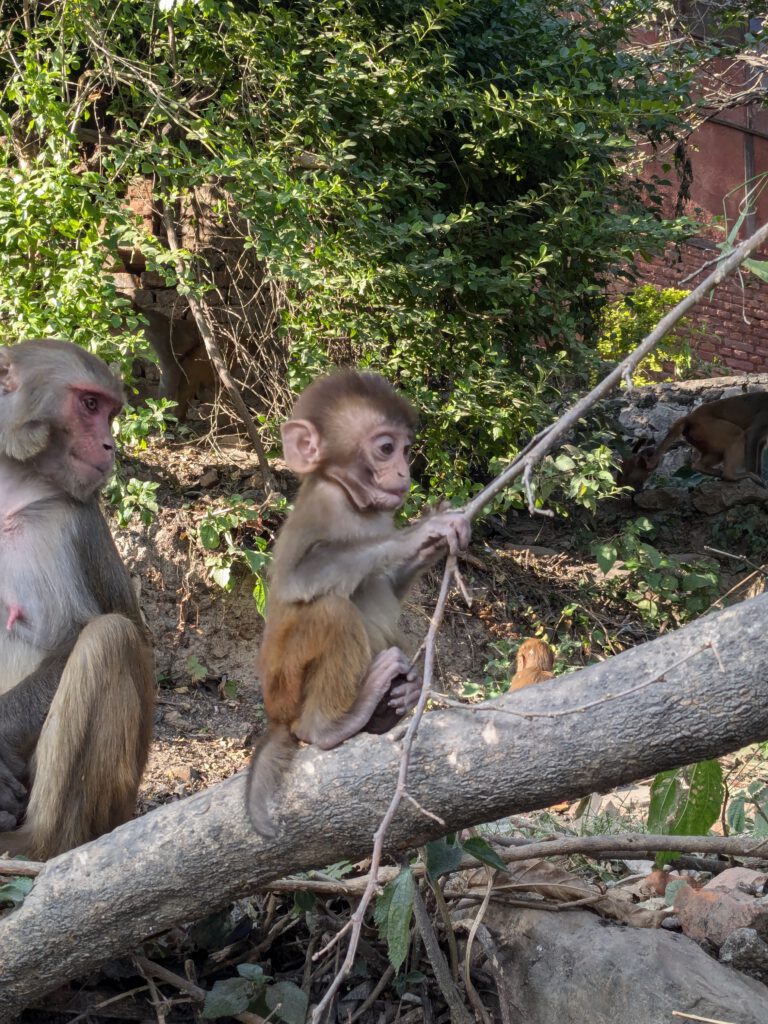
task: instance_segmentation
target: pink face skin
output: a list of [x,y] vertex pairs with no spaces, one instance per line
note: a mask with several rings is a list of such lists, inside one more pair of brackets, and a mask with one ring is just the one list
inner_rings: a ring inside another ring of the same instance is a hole
[[363,442],[365,460],[371,472],[370,493],[370,506],[384,511],[394,511],[402,506],[410,486],[409,457],[413,438],[408,430],[390,425],[385,428],[377,430]]
[[71,386],[65,399],[59,422],[60,444],[51,444],[37,461],[37,470],[75,497],[86,498],[103,485],[114,467],[115,444],[110,425],[121,408],[122,402],[114,393],[96,388],[90,383]]

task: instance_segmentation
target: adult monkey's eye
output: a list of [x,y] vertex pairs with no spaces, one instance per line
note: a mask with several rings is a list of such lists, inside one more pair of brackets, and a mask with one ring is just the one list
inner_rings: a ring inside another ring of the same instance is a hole
[[93,395],[84,395],[81,400],[84,407],[90,412],[97,412],[99,405],[98,398]]

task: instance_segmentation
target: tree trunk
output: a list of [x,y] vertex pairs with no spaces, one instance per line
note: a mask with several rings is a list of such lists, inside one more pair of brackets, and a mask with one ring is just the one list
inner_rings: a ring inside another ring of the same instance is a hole
[[[412,847],[449,831],[613,787],[668,768],[716,756],[768,737],[768,595],[746,602],[593,667],[473,708],[452,708],[428,714],[421,726],[412,757],[409,792],[421,806],[444,819],[443,827],[404,801],[390,831],[389,848]],[[308,747],[298,754],[284,790],[277,838],[265,841],[253,833],[245,816],[243,774],[185,800],[156,810],[87,845],[49,861],[23,905],[0,922],[0,1020],[7,1021],[30,1001],[176,923],[193,920],[288,873],[365,856],[391,795],[397,771],[400,732],[360,736],[327,753]]]

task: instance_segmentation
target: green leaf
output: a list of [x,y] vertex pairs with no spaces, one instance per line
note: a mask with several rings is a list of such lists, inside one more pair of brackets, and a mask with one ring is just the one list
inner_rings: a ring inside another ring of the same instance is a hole
[[206,522],[199,524],[198,531],[201,543],[206,550],[214,550],[219,547],[220,539],[220,533],[218,529],[211,524]]
[[398,876],[386,885],[377,902],[374,914],[381,938],[387,943],[389,959],[396,972],[401,967],[406,957],[410,941],[410,924],[412,915],[414,882],[410,867],[402,870]]
[[429,842],[426,846],[426,867],[430,879],[434,884],[441,875],[455,871],[462,859],[462,848],[454,843],[450,843],[443,838],[437,841]]
[[499,856],[493,848],[486,840],[479,836],[474,836],[462,844],[464,851],[484,863],[498,870],[508,872],[509,868]]
[[230,586],[232,570],[230,566],[217,566],[211,570],[211,576],[214,582],[221,588],[225,590]]
[[208,1019],[230,1016],[246,1011],[253,994],[253,987],[251,982],[243,977],[216,981],[211,989],[207,994],[202,1011],[202,1016]]
[[0,904],[5,903],[10,903],[16,906],[20,905],[33,887],[34,880],[29,878],[21,877],[13,877],[9,882],[0,885]]
[[196,655],[192,654],[187,658],[186,667],[188,673],[194,682],[200,682],[207,678],[208,674],[208,669],[199,659]]
[[727,808],[726,819],[730,833],[739,833],[744,832],[746,825],[746,815],[745,811],[746,801],[742,794],[731,799]]
[[[651,799],[648,816],[648,827],[651,832],[674,835],[706,835],[714,822],[718,820],[724,796],[724,788],[721,764],[716,760],[708,760],[685,768],[667,771],[656,776],[651,788]],[[671,852],[657,855],[657,863],[662,864],[671,858]]]
[[297,986],[289,981],[282,981],[276,983],[268,988],[266,994],[267,1005],[279,1019],[284,1021],[288,1024],[304,1024],[306,1017],[308,1005],[307,995]]
[[300,891],[294,894],[294,909],[299,914],[311,911],[316,907],[316,898],[313,893]]
[[594,545],[592,549],[593,553],[602,572],[606,574],[615,563],[618,557],[618,552],[616,546],[611,543],[601,543],[603,544]]
[[254,983],[265,983],[269,979],[264,973],[263,968],[257,964],[244,963],[237,966],[237,971],[240,976]]

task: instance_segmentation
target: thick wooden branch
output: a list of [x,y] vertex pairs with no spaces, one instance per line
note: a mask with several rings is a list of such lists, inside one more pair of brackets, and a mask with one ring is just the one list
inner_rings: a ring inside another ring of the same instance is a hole
[[[610,788],[670,767],[716,756],[768,737],[768,645],[765,641],[768,594],[701,620],[686,628],[593,667],[470,709],[453,708],[429,714],[422,722],[413,752],[408,787],[418,804],[445,819],[444,829],[409,801],[403,802],[389,830],[388,844],[391,849],[416,846],[444,832]],[[367,855],[396,781],[402,730],[383,736],[359,736],[332,752],[304,749],[296,759],[284,792],[278,837],[268,842],[252,833],[244,811],[243,774],[184,801],[161,808],[45,865],[24,905],[0,922],[0,1021],[9,1020],[34,998],[130,949],[149,936],[251,892],[284,874]]]

